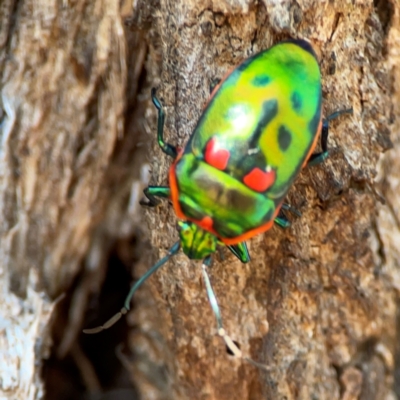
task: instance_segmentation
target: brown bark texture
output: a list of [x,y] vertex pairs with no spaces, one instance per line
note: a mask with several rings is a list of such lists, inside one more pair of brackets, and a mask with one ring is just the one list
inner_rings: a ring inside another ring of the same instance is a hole
[[[215,255],[210,274],[220,304],[225,327],[244,353],[268,367],[263,371],[230,356],[219,336],[202,282],[200,264],[180,254],[158,271],[135,296],[135,310],[127,316],[132,328],[128,339],[132,356],[123,358],[143,399],[252,399],[394,400],[400,395],[398,327],[400,248],[399,176],[400,164],[400,4],[398,0],[319,1],[315,0],[254,0],[66,1],[3,0],[0,4],[0,340],[0,397],[15,399],[40,399],[45,395],[40,373],[43,359],[55,351],[61,359],[66,353],[80,354],[77,339],[84,324],[84,310],[92,293],[97,293],[104,278],[105,257],[113,241],[146,231],[152,246],[152,255],[142,245],[142,257],[133,274],[138,278],[177,241],[176,218],[168,201],[143,213],[137,205],[146,177],[146,162],[151,166],[150,184],[166,185],[170,161],[156,145],[155,111],[150,101],[149,88],[155,85],[167,115],[165,133],[168,142],[182,146],[187,141],[209,95],[210,85],[245,58],[286,38],[305,38],[311,42],[320,62],[323,79],[323,115],[352,106],[354,113],[332,121],[329,139],[330,157],[322,165],[304,169],[286,200],[303,214],[301,218],[291,217],[292,226],[284,231],[276,227],[248,241],[252,261],[244,266],[227,251]],[[57,343],[50,333],[56,304],[75,279],[68,318]],[[86,371],[88,391],[99,391],[101,384]],[[149,158],[143,144],[152,145]]]

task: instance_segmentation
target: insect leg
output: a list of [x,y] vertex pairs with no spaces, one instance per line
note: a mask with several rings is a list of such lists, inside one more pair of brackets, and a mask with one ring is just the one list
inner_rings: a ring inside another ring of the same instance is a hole
[[170,198],[170,188],[165,186],[149,186],[143,190],[144,194],[147,197],[148,201],[144,200],[144,199],[139,201],[140,205],[145,206],[152,207],[157,206],[160,202],[160,200],[156,197],[165,198]]
[[311,155],[307,163],[307,166],[311,166],[316,165],[324,161],[328,156],[328,148],[327,144],[329,129],[329,122],[334,119],[344,114],[352,114],[354,109],[350,108],[343,110],[337,111],[331,114],[325,119],[323,120],[321,134],[321,144],[322,152]]
[[290,205],[286,203],[283,203],[279,212],[277,216],[274,220],[275,223],[282,228],[286,228],[290,227],[291,223],[290,222],[287,218],[284,212],[284,211],[288,211],[297,216],[297,217],[301,217],[301,213],[296,209]]
[[151,93],[152,101],[158,111],[157,133],[157,137],[158,143],[162,151],[166,154],[174,159],[177,157],[177,151],[176,147],[172,145],[165,142],[163,136],[164,132],[164,128],[165,114],[161,103],[156,96],[156,89],[152,87]]
[[291,226],[291,224],[289,220],[287,218],[281,210],[278,215],[274,220],[274,221],[279,227],[283,228],[287,228]]
[[300,212],[289,204],[285,203],[283,203],[281,207],[282,210],[288,211],[300,218],[303,215]]
[[245,242],[243,242],[236,245],[227,245],[228,249],[243,263],[246,263],[250,261],[250,256]]
[[221,83],[221,79],[217,78],[213,79],[212,80],[210,83],[209,89],[210,95],[212,95],[216,87]]
[[129,311],[130,307],[130,303],[132,299],[134,294],[147,279],[162,266],[173,256],[179,251],[180,247],[180,242],[178,241],[171,247],[166,256],[162,258],[147,271],[131,288],[127,297],[126,297],[124,305],[121,310],[108,320],[102,325],[91,329],[87,329],[83,330],[84,333],[89,334],[93,334],[98,333],[104,330],[109,328],[113,325],[124,315]]
[[209,276],[207,272],[207,268],[209,267],[211,261],[211,257],[207,257],[203,262],[202,267],[202,274],[203,278],[206,288],[208,299],[217,322],[217,330],[218,334],[224,341],[227,347],[234,356],[242,359],[257,367],[266,370],[270,369],[268,367],[255,361],[250,358],[244,356],[242,352],[225,330],[223,326],[221,314],[215,294],[211,284]]

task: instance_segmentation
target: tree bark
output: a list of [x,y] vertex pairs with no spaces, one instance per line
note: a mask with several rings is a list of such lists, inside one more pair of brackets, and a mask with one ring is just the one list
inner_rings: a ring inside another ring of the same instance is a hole
[[[135,231],[141,217],[132,205],[144,180],[141,168],[146,160],[140,142],[152,143],[151,184],[166,184],[170,161],[156,145],[155,112],[149,98],[149,87],[156,86],[167,115],[166,136],[169,142],[183,146],[194,127],[209,94],[210,85],[246,57],[288,37],[309,39],[320,61],[323,79],[324,115],[352,105],[355,114],[332,121],[329,140],[330,158],[320,166],[305,169],[288,195],[288,202],[303,213],[288,230],[274,228],[248,242],[252,261],[244,266],[227,252],[216,256],[210,273],[226,329],[246,354],[269,367],[263,372],[227,354],[224,343],[216,335],[216,325],[202,284],[199,264],[179,254],[147,282],[135,297],[135,310],[128,319],[135,326],[130,337],[132,377],[144,399],[335,399],[390,400],[399,396],[397,326],[400,280],[399,150],[400,108],[400,5],[398,1],[259,1],[239,0],[134,2],[88,1],[43,2],[5,0],[0,7],[1,119],[0,134],[0,253],[1,295],[0,348],[0,395],[14,399],[42,399],[44,389],[40,381],[40,363],[49,351],[65,354],[72,349],[84,322],[83,312],[89,295],[100,288],[110,243]],[[152,257],[145,252],[133,275],[139,276],[177,240],[176,219],[172,207],[166,202],[145,214],[152,246]],[[51,316],[56,299],[68,288],[80,273],[62,340],[50,349]],[[147,78],[138,97],[140,75],[145,64]],[[152,129],[145,129],[150,118]]]
[[[73,349],[84,324],[83,318],[89,294],[98,288],[104,276],[104,258],[114,239],[133,231],[138,220],[130,216],[137,207],[126,207],[130,194],[141,180],[139,166],[145,157],[136,151],[140,136],[130,117],[124,118],[124,111],[128,109],[138,122],[138,112],[143,113],[143,103],[137,100],[138,79],[143,67],[146,45],[139,35],[124,30],[119,1],[30,1],[5,0],[0,3],[1,130],[0,135],[0,231],[1,316],[0,325],[0,397],[14,399],[38,399],[43,397],[44,390],[41,383],[42,362],[51,352],[63,357]],[[51,312],[57,299],[70,287],[79,272],[81,278],[72,297],[68,323],[60,327],[63,337],[51,347]]]
[[[398,133],[394,126],[399,106],[393,102],[396,90],[392,85],[393,73],[390,63],[399,45],[395,21],[398,16],[399,3],[362,1],[357,2],[265,1],[257,3],[241,1],[215,1],[206,3],[195,1],[161,1],[155,30],[160,39],[152,45],[151,51],[160,51],[162,60],[158,92],[167,113],[166,134],[168,141],[182,146],[190,135],[209,95],[209,84],[248,56],[288,37],[307,38],[313,45],[320,61],[323,78],[324,115],[352,106],[354,110],[353,116],[344,116],[332,123],[329,141],[330,157],[322,166],[305,169],[289,194],[288,202],[301,211],[303,217],[292,219],[292,227],[284,231],[276,228],[249,241],[252,262],[245,266],[227,253],[223,262],[216,256],[212,271],[212,281],[220,303],[226,329],[239,344],[244,353],[268,366],[268,372],[263,372],[228,355],[223,342],[216,335],[216,326],[201,281],[199,264],[181,255],[161,270],[149,284],[152,296],[158,302],[157,312],[164,341],[158,347],[164,349],[172,399],[388,399],[394,396],[392,389],[397,330],[396,315],[397,311],[398,217],[395,181],[388,178],[398,170],[381,154],[392,147],[389,135]],[[153,246],[160,249],[159,259],[176,239],[174,214],[170,205],[164,204],[158,210],[147,212]],[[153,164],[152,184],[166,184],[170,162],[153,141],[156,160]],[[386,205],[379,205],[378,191],[387,200]]]

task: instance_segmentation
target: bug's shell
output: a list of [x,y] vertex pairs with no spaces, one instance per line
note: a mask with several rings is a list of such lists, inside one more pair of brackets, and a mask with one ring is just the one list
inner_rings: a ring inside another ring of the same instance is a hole
[[188,220],[213,234],[226,244],[236,244],[270,228],[290,187],[310,156],[316,144],[321,128],[321,77],[318,63],[312,47],[303,40],[280,42],[272,47],[249,58],[232,71],[213,94],[187,144],[170,169],[171,196],[175,211],[179,218]]

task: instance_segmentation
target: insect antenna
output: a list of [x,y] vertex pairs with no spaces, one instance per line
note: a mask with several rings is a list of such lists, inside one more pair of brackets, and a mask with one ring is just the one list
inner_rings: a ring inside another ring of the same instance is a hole
[[223,339],[226,345],[229,350],[235,357],[240,358],[244,360],[254,366],[261,369],[269,371],[269,367],[263,364],[259,363],[248,357],[244,356],[242,352],[238,346],[228,334],[223,326],[221,314],[217,299],[213,290],[209,276],[207,272],[207,268],[209,267],[211,260],[210,256],[203,260],[202,269],[202,274],[203,278],[206,288],[208,299],[217,322],[217,332],[219,336]]
[[102,325],[91,329],[84,329],[83,332],[87,334],[95,334],[109,328],[113,325],[124,315],[130,310],[130,303],[134,294],[146,280],[162,266],[172,257],[179,251],[180,247],[180,241],[178,241],[170,248],[166,256],[162,258],[147,271],[138,281],[134,283],[129,292],[125,300],[124,305],[118,313],[113,316]]

